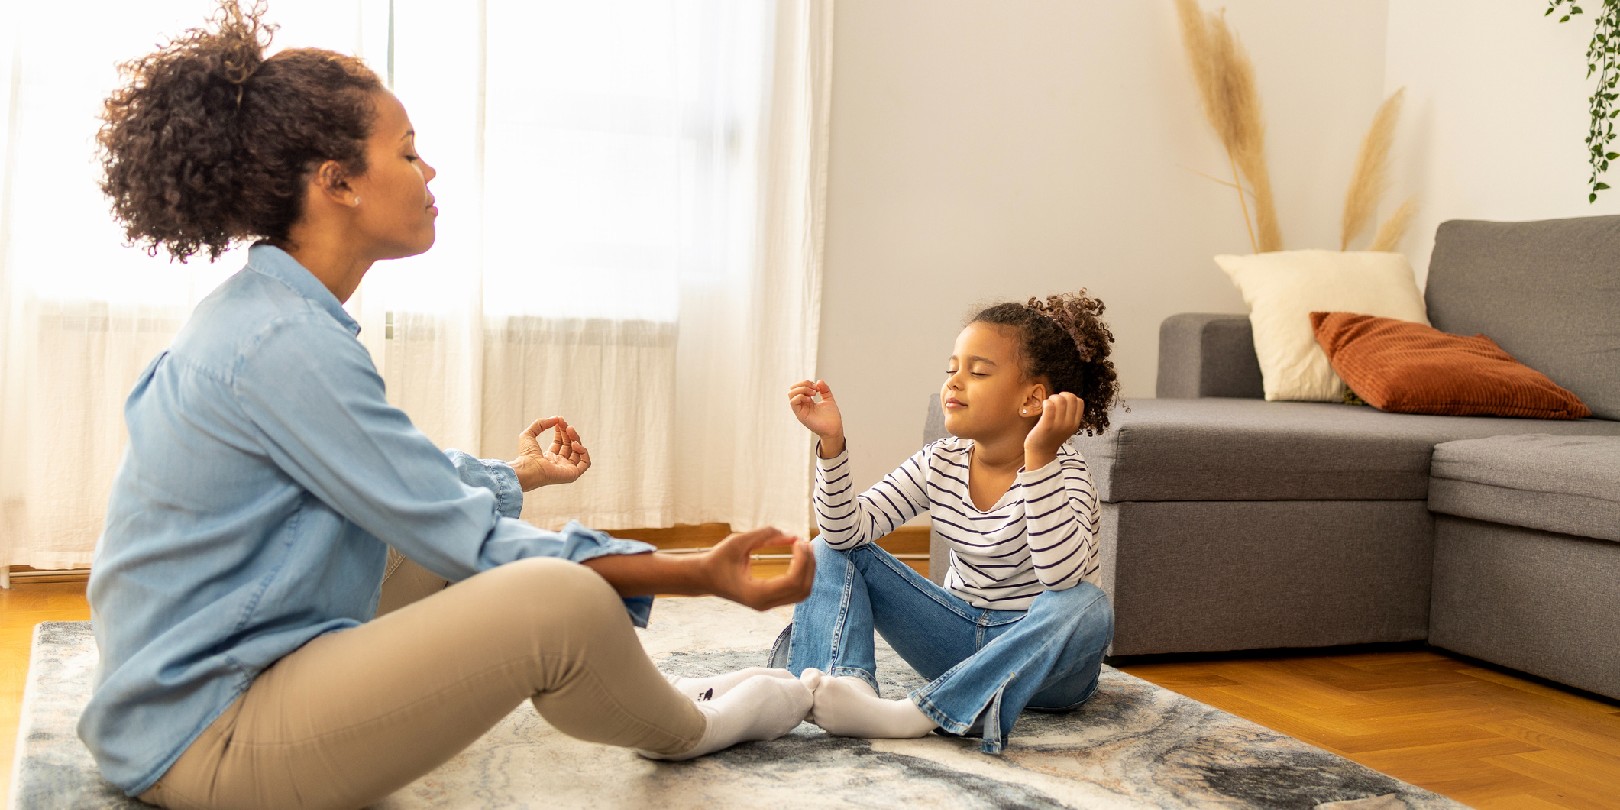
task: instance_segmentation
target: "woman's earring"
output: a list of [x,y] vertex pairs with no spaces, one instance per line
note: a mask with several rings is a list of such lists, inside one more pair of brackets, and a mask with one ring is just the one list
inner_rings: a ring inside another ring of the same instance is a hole
[[1021,408],[1020,410],[1020,414],[1024,416],[1028,416],[1028,409],[1026,408]]
[[361,198],[357,195],[354,202],[354,206],[357,207],[361,204]]

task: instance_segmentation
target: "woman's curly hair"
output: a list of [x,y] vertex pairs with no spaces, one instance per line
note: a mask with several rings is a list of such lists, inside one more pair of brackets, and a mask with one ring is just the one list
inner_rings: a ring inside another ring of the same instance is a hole
[[1109,424],[1109,411],[1119,398],[1119,384],[1113,363],[1109,358],[1114,336],[1101,317],[1105,307],[1101,301],[1091,297],[1083,289],[1077,292],[1052,295],[1043,299],[1031,298],[1025,303],[1006,302],[985,308],[971,319],[969,323],[987,323],[1011,328],[1018,333],[1024,371],[1030,378],[1047,380],[1052,394],[1071,391],[1084,401],[1084,410],[1079,431],[1092,436],[1104,432]]
[[336,160],[350,176],[365,173],[364,145],[375,119],[374,93],[384,89],[379,77],[356,58],[318,49],[289,49],[264,58],[275,27],[261,22],[264,4],[256,1],[245,11],[236,0],[222,0],[207,29],[192,29],[148,55],[119,66],[127,82],[105,101],[97,143],[104,174],[101,185],[130,243],[143,245],[152,256],[162,248],[180,262],[205,249],[212,261],[237,241],[259,237],[285,243],[293,224],[301,217],[308,174],[327,160]]

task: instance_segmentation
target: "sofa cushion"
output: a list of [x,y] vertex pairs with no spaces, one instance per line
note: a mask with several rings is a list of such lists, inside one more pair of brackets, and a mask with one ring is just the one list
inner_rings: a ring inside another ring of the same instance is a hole
[[1577,395],[1599,417],[1620,421],[1620,287],[1620,273],[1614,268],[1620,252],[1620,215],[1531,222],[1446,221],[1438,227],[1425,292],[1430,322],[1438,329],[1455,334],[1486,334],[1520,362],[1540,371]]
[[1397,253],[1302,250],[1264,253],[1245,256],[1217,255],[1215,261],[1239,289],[1250,310],[1254,344],[1267,400],[1319,401],[1340,402],[1344,387],[1315,341],[1308,315],[1312,311],[1341,310],[1427,323],[1425,305],[1407,258]]
[[1132,400],[1110,414],[1111,427],[1104,435],[1073,440],[1087,460],[1102,501],[1289,500],[1424,500],[1428,496],[1430,461],[1434,446],[1445,441],[1534,432],[1567,435],[1620,435],[1620,422],[1593,419],[1566,421],[1394,414],[1357,406],[1230,399]]
[[1429,502],[1431,511],[1509,525],[1620,542],[1620,437],[1526,434],[1446,442],[1435,446]]
[[1344,312],[1313,312],[1310,317],[1318,340],[1336,372],[1357,396],[1382,411],[1452,415],[1479,415],[1576,420],[1592,414],[1578,398],[1537,371],[1515,360],[1485,335],[1465,336],[1443,333],[1427,325]]

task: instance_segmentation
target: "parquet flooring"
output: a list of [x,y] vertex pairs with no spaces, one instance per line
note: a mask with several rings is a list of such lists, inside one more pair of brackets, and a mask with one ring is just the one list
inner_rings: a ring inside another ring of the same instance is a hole
[[[1270,654],[1123,663],[1124,671],[1483,810],[1502,808],[1620,808],[1620,704],[1426,648]],[[33,625],[39,621],[87,619],[82,581],[47,584],[23,583],[0,593],[0,763],[10,763]],[[783,571],[784,561],[766,559],[756,563],[757,576]],[[0,794],[9,793],[9,767],[0,767]],[[926,573],[926,559],[911,562]]]
[[1127,672],[1478,808],[1620,808],[1620,704],[1426,648],[1368,652],[1296,653],[1124,665]]

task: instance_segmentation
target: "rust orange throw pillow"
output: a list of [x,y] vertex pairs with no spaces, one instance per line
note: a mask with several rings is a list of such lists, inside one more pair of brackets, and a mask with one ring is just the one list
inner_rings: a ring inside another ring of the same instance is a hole
[[1574,419],[1587,417],[1592,413],[1580,399],[1539,372],[1518,362],[1484,334],[1468,337],[1445,333],[1425,324],[1344,312],[1313,312],[1309,315],[1315,335],[1334,369],[1352,391],[1379,410],[1408,413]]

